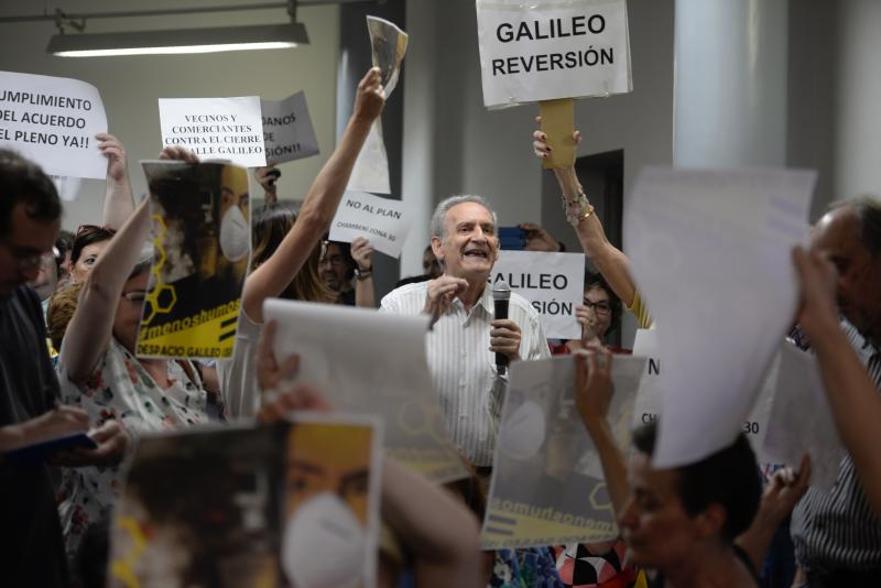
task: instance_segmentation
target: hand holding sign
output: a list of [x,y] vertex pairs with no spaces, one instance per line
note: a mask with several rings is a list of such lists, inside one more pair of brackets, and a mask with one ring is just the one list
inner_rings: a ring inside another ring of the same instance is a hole
[[361,121],[371,123],[380,116],[384,107],[386,95],[382,83],[380,67],[372,67],[365,75],[359,83],[354,108],[354,118]]

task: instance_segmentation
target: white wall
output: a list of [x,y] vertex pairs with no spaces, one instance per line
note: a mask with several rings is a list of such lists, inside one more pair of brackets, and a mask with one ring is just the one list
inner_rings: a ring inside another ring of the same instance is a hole
[[876,0],[841,0],[840,5],[838,34],[839,44],[837,68],[839,73],[835,101],[837,128],[835,144],[835,198],[848,198],[869,192],[881,197],[881,64],[881,3]]
[[[55,29],[51,22],[0,24],[0,69],[5,70],[78,78],[98,86],[108,114],[110,130],[124,142],[129,152],[129,170],[136,195],[145,193],[145,181],[136,161],[156,157],[161,147],[157,102],[158,97],[201,97],[259,95],[272,99],[282,98],[300,89],[304,89],[321,150],[321,155],[281,166],[283,176],[279,183],[281,197],[302,198],[335,144],[335,94],[339,39],[338,6],[300,7],[298,18],[307,28],[312,44],[292,49],[207,55],[83,58],[79,59],[54,57],[45,53],[45,46]],[[88,31],[210,26],[280,22],[288,18],[284,10],[261,11],[140,19],[93,20],[88,23]],[[100,221],[104,182],[85,181],[79,200],[66,206],[64,225],[68,228]],[[67,12],[148,9],[178,6],[183,3],[167,0],[121,4],[104,0],[80,0],[63,3]],[[42,11],[42,3],[1,2],[0,14],[5,16]],[[215,0],[187,0],[186,6],[220,4]]]

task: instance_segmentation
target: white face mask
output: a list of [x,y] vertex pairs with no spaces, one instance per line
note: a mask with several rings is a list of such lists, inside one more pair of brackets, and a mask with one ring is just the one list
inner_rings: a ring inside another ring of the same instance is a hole
[[352,585],[360,579],[364,561],[365,535],[363,528],[350,509],[336,494],[324,492],[303,503],[286,523],[282,545],[281,566],[294,588],[326,588]]
[[222,252],[226,259],[232,262],[238,262],[245,258],[249,252],[249,245],[250,235],[249,226],[239,206],[230,206],[222,218],[220,230],[220,247]]

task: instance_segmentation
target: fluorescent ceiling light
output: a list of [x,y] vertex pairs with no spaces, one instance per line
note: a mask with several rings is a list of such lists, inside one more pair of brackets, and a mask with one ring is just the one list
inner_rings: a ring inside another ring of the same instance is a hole
[[208,53],[231,51],[272,49],[286,48],[310,43],[303,23],[294,22],[286,24],[147,31],[120,33],[69,33],[53,35],[47,47],[47,52],[58,56],[71,57],[165,54]]

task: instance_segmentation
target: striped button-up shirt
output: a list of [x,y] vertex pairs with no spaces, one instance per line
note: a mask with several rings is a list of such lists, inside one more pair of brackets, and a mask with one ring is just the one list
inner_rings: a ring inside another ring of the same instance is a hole
[[[426,338],[427,360],[448,429],[454,442],[473,465],[488,466],[492,464],[498,416],[494,406],[504,386],[496,371],[494,353],[489,350],[491,323],[494,317],[494,306],[490,287],[486,287],[478,302],[467,312],[457,297],[447,312],[442,315]],[[527,301],[513,292],[509,304],[509,316],[521,329],[520,358],[528,360],[550,357],[550,353],[537,313]],[[393,291],[382,299],[381,310],[397,314],[419,315],[425,306],[428,282],[405,285]]]
[[[881,569],[881,519],[874,514],[862,489],[852,459],[848,454],[841,462],[837,479],[832,489],[827,493],[811,488],[798,504],[792,516],[791,530],[798,562],[807,569],[822,570],[848,569],[855,570]],[[877,389],[881,389],[881,351],[865,342],[852,325],[844,325],[845,331],[867,369]]]

